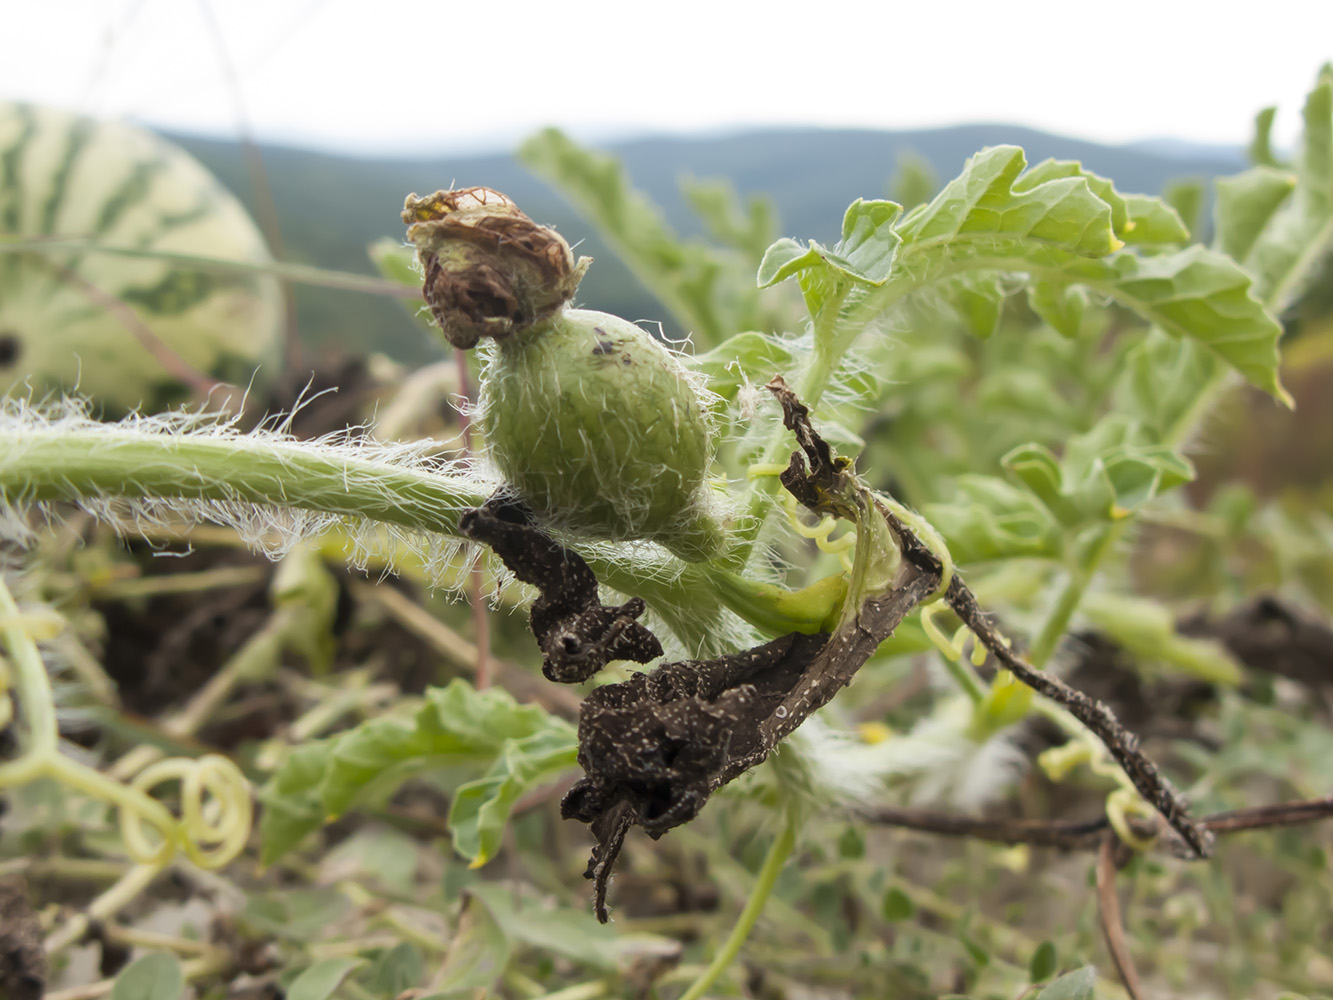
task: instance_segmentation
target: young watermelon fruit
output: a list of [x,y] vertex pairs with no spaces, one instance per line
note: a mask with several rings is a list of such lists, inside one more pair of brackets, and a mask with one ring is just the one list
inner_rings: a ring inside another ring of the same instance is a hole
[[[187,397],[188,391],[157,358],[172,353],[193,371],[244,386],[276,375],[281,354],[283,307],[277,280],[263,275],[205,272],[160,259],[74,249],[0,254],[0,391],[31,391],[37,395],[76,387],[110,414],[137,408],[155,410]],[[92,238],[113,247],[190,254],[263,265],[271,260],[260,232],[237,200],[193,158],[167,141],[130,125],[99,122],[53,109],[0,102],[0,236]]]
[[566,241],[551,229],[534,223],[505,196],[488,188],[471,188],[408,196],[402,216],[424,273],[423,295],[446,340],[464,351],[486,341],[478,418],[490,455],[508,483],[544,521],[575,534],[618,541],[645,539],[657,542],[689,562],[705,561],[720,556],[728,542],[707,482],[714,449],[706,392],[678,357],[633,323],[606,313],[569,307],[590,259],[575,259]]

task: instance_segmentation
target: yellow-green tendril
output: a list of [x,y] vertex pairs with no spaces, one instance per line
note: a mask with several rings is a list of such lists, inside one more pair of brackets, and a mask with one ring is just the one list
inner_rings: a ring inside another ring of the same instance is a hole
[[919,608],[919,620],[927,636],[944,658],[946,669],[977,708],[981,705],[987,696],[985,687],[972,669],[962,662],[962,654],[967,638],[973,634],[966,626],[960,627],[951,638],[946,635],[936,620],[936,616],[944,610],[939,603],[923,603]]
[[[221,868],[241,852],[249,835],[252,819],[252,805],[248,783],[235,764],[226,757],[210,754],[195,760],[172,758],[156,762],[139,773],[130,786],[144,795],[155,786],[166,781],[179,780],[182,818],[174,832],[175,844],[163,844],[168,858],[177,845],[195,865],[207,869]],[[140,825],[142,818],[123,807],[119,815],[121,832],[127,846],[148,847]]]
[[[825,515],[818,524],[809,527],[800,519],[798,501],[794,495],[787,493],[784,498],[784,506],[788,521],[795,532],[805,538],[814,540],[821,551],[837,555],[845,570],[850,573],[853,563],[850,553],[854,550],[856,543],[856,533],[853,529],[836,539],[829,538],[838,526],[838,520],[831,515]],[[760,463],[748,467],[747,476],[752,479],[764,476],[776,476],[787,470],[787,466],[774,463]]]
[[[18,758],[0,765],[0,789],[15,787],[46,777],[116,807],[125,850],[136,863],[156,870],[168,864],[179,848],[199,867],[216,868],[228,863],[244,849],[252,823],[251,787],[233,761],[215,754],[195,760],[173,758],[151,765],[128,786],[60,752],[58,728],[50,680],[28,625],[35,623],[40,633],[42,617],[22,616],[5,582],[0,577],[0,634],[9,660],[0,662],[0,696],[9,707],[8,684],[12,682],[21,702],[26,723],[25,750]],[[148,794],[148,789],[166,780],[180,781],[183,817],[179,822],[163,804]]]
[[1105,806],[1108,821],[1120,839],[1136,851],[1145,851],[1151,847],[1154,838],[1141,836],[1135,832],[1130,822],[1131,817],[1150,819],[1156,816],[1156,810],[1142,798],[1122,769],[1108,758],[1104,747],[1086,735],[1081,735],[1063,746],[1044,751],[1038,758],[1039,765],[1051,780],[1060,781],[1080,764],[1086,764],[1094,774],[1111,779],[1117,787],[1107,795]]

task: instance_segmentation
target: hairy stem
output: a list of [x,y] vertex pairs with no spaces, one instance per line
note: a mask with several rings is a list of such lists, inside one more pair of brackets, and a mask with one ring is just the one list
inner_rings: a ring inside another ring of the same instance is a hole
[[104,497],[193,499],[226,502],[244,502],[306,509],[385,522],[408,528],[456,535],[459,512],[486,500],[477,481],[334,452],[316,445],[241,436],[148,433],[128,426],[65,427],[58,421],[50,426],[0,434],[0,496],[13,502],[70,501]]

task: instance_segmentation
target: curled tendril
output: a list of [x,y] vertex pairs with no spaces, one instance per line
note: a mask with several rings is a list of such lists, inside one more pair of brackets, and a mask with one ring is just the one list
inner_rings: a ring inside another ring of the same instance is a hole
[[1040,766],[1052,780],[1059,781],[1080,764],[1086,764],[1094,774],[1111,779],[1117,787],[1105,799],[1105,810],[1109,823],[1120,839],[1128,846],[1137,851],[1145,851],[1152,847],[1155,837],[1144,837],[1131,822],[1132,818],[1153,819],[1158,814],[1132,784],[1123,769],[1110,760],[1102,746],[1087,738],[1079,738],[1065,745],[1043,752],[1039,758]]
[[[827,514],[817,525],[809,526],[800,519],[798,501],[792,493],[785,493],[784,498],[786,515],[790,525],[796,533],[805,538],[814,540],[820,551],[837,555],[844,569],[849,573],[853,565],[852,555],[856,544],[856,532],[852,529],[835,540],[830,537],[838,526],[838,520]],[[771,463],[760,463],[748,467],[747,474],[749,478],[758,478],[762,476],[778,476],[787,469],[786,465]]]
[[972,632],[965,625],[956,631],[953,637],[947,636],[936,620],[936,618],[941,609],[938,604],[928,604],[924,602],[920,605],[919,618],[922,627],[930,641],[949,662],[956,662],[961,659],[966,639]]
[[[253,810],[249,784],[237,766],[225,756],[210,754],[197,759],[172,758],[156,762],[139,773],[129,785],[133,791],[147,798],[150,789],[164,782],[176,780],[180,785],[181,819],[166,829],[161,822],[127,801],[120,803],[119,824],[122,838],[131,856],[140,863],[160,865],[166,863],[178,847],[190,861],[202,868],[215,869],[225,866],[243,850],[251,830]],[[158,842],[154,845],[148,832],[149,827],[156,831]]]

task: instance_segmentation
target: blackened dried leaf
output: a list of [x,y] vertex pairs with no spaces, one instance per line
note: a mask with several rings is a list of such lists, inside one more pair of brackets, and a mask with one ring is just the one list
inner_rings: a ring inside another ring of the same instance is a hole
[[[865,490],[856,478],[851,460],[834,456],[830,447],[814,430],[809,417],[809,409],[798,398],[781,376],[775,376],[765,387],[778,399],[783,411],[784,425],[794,433],[805,456],[804,461],[800,452],[793,452],[789,468],[779,475],[783,486],[810,510],[856,520],[859,512],[847,499]],[[806,459],[810,464],[807,472]]]
[[791,633],[757,648],[709,660],[676,662],[592,692],[583,702],[579,727],[579,762],[587,774],[570,789],[562,803],[562,816],[589,823],[598,842],[586,874],[596,882],[597,918],[606,922],[605,894],[610,868],[631,825],[641,825],[652,838],[693,819],[716,788],[763,760],[772,748],[763,735],[762,723],[782,706],[822,648],[828,636]]
[[530,610],[530,626],[544,655],[543,672],[548,679],[563,683],[576,683],[588,679],[613,659],[646,663],[662,655],[662,645],[653,633],[635,620],[646,610],[641,598],[633,598],[622,605],[608,607],[600,602],[598,583],[589,565],[575,552],[560,545],[531,523],[531,512],[507,495],[498,495],[481,507],[464,513],[459,524],[461,534],[490,546],[519,579],[538,588],[541,594]]

